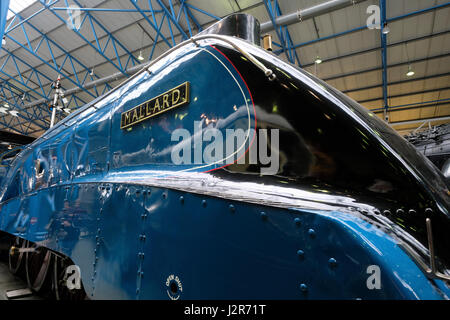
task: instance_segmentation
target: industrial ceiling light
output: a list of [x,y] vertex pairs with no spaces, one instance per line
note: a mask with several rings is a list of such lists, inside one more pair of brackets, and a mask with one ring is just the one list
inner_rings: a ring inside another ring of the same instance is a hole
[[9,113],[13,116],[18,117],[18,111],[16,110],[10,110]]
[[94,68],[92,68],[90,72],[90,76],[93,76],[94,74]]
[[382,30],[382,33],[386,35],[387,34],[390,32],[390,28],[388,27],[387,22],[385,22]]
[[11,150],[12,149],[12,145],[9,145],[8,148],[8,150]]
[[2,46],[6,44],[6,38],[5,35],[2,39]]
[[142,50],[141,50],[139,55],[137,59],[140,61],[143,61],[144,59],[144,57],[142,55]]
[[4,106],[5,108],[9,108],[9,107],[8,103],[5,103]]
[[414,75],[416,73],[412,70],[411,65],[409,65],[408,70],[408,72],[406,74],[407,77],[410,77]]
[[321,64],[323,62],[321,58],[318,56],[317,55],[315,62],[315,64]]

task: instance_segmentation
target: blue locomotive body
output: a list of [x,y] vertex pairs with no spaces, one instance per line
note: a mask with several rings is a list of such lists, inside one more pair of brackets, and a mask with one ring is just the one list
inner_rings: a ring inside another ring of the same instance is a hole
[[[181,45],[106,95],[66,118],[19,154],[4,180],[1,194],[0,229],[71,259],[80,269],[83,286],[89,298],[100,299],[449,299],[450,289],[444,280],[430,277],[424,269],[429,259],[425,218],[432,220],[439,270],[444,275],[448,270],[449,218],[448,189],[439,173],[405,141],[369,112],[315,78],[251,44],[233,37],[209,38],[205,36]],[[249,164],[250,155],[261,155],[267,146],[265,157],[277,164],[274,172],[270,171],[273,163],[259,160]],[[271,70],[276,77],[266,76],[250,57]],[[243,133],[242,139],[232,136],[232,146],[227,149],[230,139],[219,140],[237,132]]]

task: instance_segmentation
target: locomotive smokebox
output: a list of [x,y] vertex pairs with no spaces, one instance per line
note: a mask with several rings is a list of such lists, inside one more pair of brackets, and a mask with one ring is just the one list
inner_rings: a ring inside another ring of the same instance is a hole
[[254,17],[250,15],[246,14],[239,13],[237,14],[233,14],[228,16],[201,32],[199,35],[214,34],[224,35],[237,37],[248,41],[256,45],[260,46],[260,34],[261,34],[259,21]]

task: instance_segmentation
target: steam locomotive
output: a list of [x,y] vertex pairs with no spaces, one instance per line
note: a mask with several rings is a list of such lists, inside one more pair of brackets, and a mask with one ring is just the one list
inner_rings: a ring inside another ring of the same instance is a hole
[[450,124],[445,124],[435,127],[430,127],[430,129],[419,132],[413,132],[404,137],[412,144],[431,161],[432,161],[435,166],[441,170],[448,182],[450,178]]
[[31,288],[37,291],[52,287],[58,298],[127,299],[443,299],[449,298],[450,242],[449,189],[442,175],[426,158],[375,115],[335,89],[303,70],[284,62],[260,46],[259,22],[251,16],[239,14],[228,17],[203,32],[171,49],[114,89],[68,116],[23,150],[14,160],[2,184],[0,199],[0,229],[10,237],[9,260],[11,272],[24,272]]

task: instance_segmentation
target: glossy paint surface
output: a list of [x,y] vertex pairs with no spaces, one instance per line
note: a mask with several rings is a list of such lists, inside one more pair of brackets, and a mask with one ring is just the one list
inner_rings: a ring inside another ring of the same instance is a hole
[[[84,287],[91,298],[106,299],[448,299],[450,291],[442,281],[430,281],[398,244],[406,241],[419,256],[427,257],[420,225],[426,207],[433,207],[433,220],[439,220],[437,235],[445,243],[449,224],[437,203],[447,209],[446,203],[432,196],[441,192],[438,188],[432,193],[395,157],[364,124],[364,119],[348,115],[350,109],[331,96],[317,83],[257,49],[250,49],[277,74],[277,81],[271,82],[256,68],[235,51],[215,43],[202,42],[201,46],[187,45],[132,79],[111,94],[93,103],[23,151],[15,161],[3,184],[0,217],[0,229],[27,239],[69,256],[81,269]],[[280,129],[280,153],[284,161],[275,176],[259,176],[260,163],[253,165],[196,162],[195,137],[213,128],[225,134],[227,129],[241,129],[248,132],[244,143],[236,147],[251,152],[257,129]],[[189,104],[144,121],[126,130],[120,129],[120,117],[122,113],[187,81],[191,84]],[[175,165],[170,150],[180,142],[171,138],[176,129],[185,129],[192,138],[192,163]],[[368,267],[376,265],[380,269],[381,288],[370,288]],[[403,188],[405,183],[424,199],[413,200]],[[373,165],[377,163],[379,172],[368,172],[361,177],[357,174]],[[404,217],[395,210],[415,209],[416,213]],[[366,152],[352,147],[360,142],[367,147]],[[385,216],[379,212],[388,209],[396,213]],[[377,174],[382,175],[384,183],[376,183]]]

